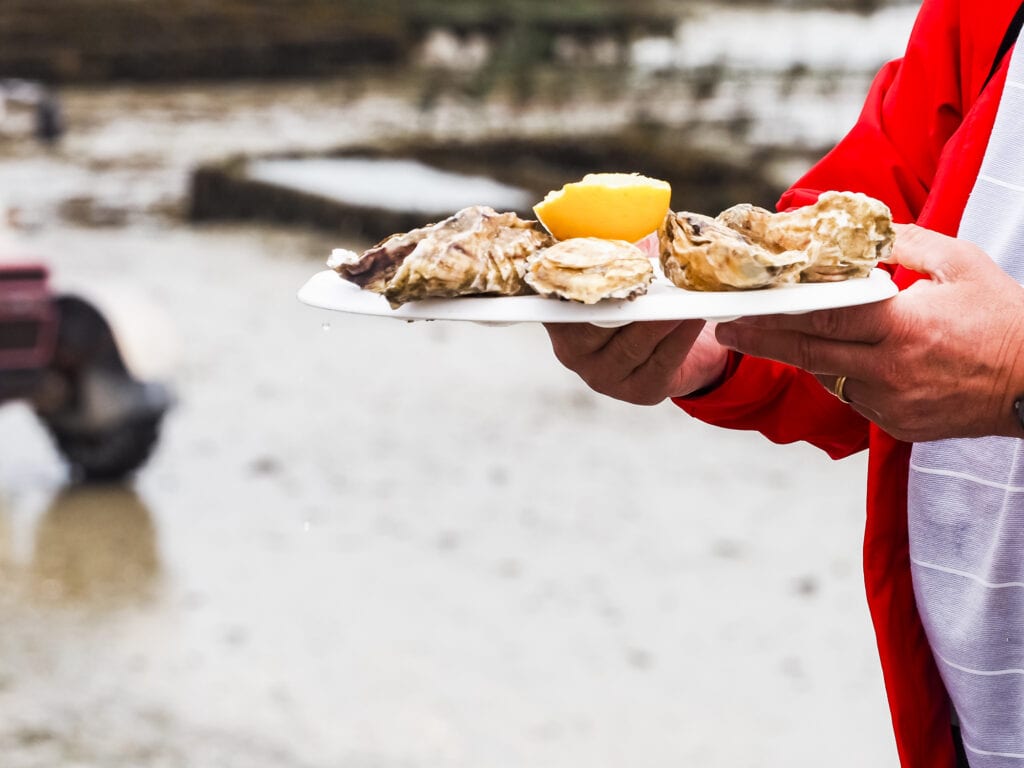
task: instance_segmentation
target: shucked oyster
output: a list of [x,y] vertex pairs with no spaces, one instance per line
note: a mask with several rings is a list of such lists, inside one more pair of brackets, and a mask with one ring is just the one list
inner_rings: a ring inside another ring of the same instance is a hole
[[476,206],[464,209],[444,221],[402,234],[393,235],[367,251],[362,256],[350,251],[336,250],[328,262],[342,277],[362,287],[384,295],[395,308],[406,302],[429,298],[444,298],[468,295],[518,295],[531,292],[524,280],[527,256],[555,242],[536,222],[523,220],[513,213],[498,213],[489,207]]
[[662,266],[666,276],[678,287],[701,291],[715,291],[754,289],[795,281],[810,261],[802,251],[793,250],[776,253],[754,242],[743,234],[707,216],[689,213],[669,213],[659,233]]
[[774,214],[764,209],[749,205],[739,205],[725,211],[715,220],[692,214],[669,214],[660,233],[661,259],[667,276],[680,287],[698,290],[727,290],[761,288],[788,282],[827,282],[866,276],[880,259],[886,259],[891,252],[894,234],[890,212],[885,205],[863,194],[831,192],[822,195],[817,203],[791,212]]
[[647,292],[648,285],[654,280],[654,270],[649,258],[637,247],[627,242],[594,238],[575,238],[562,241],[529,257],[525,280],[540,295],[549,297],[553,296],[586,304],[595,304],[605,299],[632,299]]
[[798,250],[807,254],[811,264],[801,272],[801,282],[828,282],[867,276],[880,260],[886,260],[891,253],[895,237],[890,210],[882,203],[864,194],[844,192],[828,192],[821,195],[816,204],[789,212],[774,213],[749,205],[734,206],[720,214],[718,220],[772,251],[779,252]]

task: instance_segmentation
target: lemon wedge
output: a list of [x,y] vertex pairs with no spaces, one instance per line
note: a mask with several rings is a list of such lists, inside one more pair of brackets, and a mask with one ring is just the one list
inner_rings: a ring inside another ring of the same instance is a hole
[[579,237],[593,237],[610,240],[639,241],[659,228],[669,211],[671,194],[670,183],[637,174],[619,173],[596,173],[585,176],[581,181],[567,184],[560,190],[551,192],[533,208],[539,220],[556,239],[562,240]]

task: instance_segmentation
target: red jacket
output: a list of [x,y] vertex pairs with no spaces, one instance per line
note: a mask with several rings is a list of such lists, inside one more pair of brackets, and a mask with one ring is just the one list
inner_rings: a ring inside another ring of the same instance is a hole
[[[984,87],[1003,37],[1020,0],[925,0],[904,58],[887,65],[876,78],[858,123],[839,145],[781,198],[780,208],[811,204],[823,190],[862,191],[888,203],[897,221],[912,222],[949,235],[957,234],[962,213],[979,171],[1006,78],[1009,55],[988,86]],[[810,375],[786,365],[744,357],[717,390],[698,399],[676,401],[685,411],[704,421],[729,428],[757,430],[776,443],[808,441],[837,459],[870,448],[864,559],[866,589],[902,765],[906,768],[952,768],[955,764],[947,697],[925,637],[912,590],[907,527],[907,493],[910,446],[893,439],[832,396]],[[899,268],[893,277],[902,289],[921,276]]]

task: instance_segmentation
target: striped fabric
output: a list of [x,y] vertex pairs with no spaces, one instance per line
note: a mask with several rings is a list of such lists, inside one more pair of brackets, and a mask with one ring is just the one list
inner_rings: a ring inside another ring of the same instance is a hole
[[[1010,438],[938,441],[914,446],[911,465],[909,511],[912,570],[918,604],[938,665],[958,715],[971,768],[1024,768],[1024,441]],[[965,213],[959,236],[980,246],[1009,274],[1024,284],[1024,45],[1017,45],[1011,60],[1008,82],[982,169]]]

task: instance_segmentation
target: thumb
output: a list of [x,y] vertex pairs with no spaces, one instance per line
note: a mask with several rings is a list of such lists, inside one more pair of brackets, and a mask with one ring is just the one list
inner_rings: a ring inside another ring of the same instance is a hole
[[914,225],[894,225],[896,236],[890,263],[898,264],[908,269],[931,277],[935,282],[954,282],[968,269],[977,248],[969,243]]

